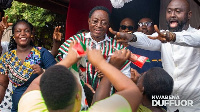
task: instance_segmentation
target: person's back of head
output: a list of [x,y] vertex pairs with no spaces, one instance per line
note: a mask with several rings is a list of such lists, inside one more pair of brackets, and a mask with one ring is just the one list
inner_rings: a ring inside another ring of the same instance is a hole
[[149,69],[144,75],[143,81],[144,91],[144,95],[146,95],[149,100],[152,100],[152,95],[171,95],[173,89],[173,85],[174,83],[172,78],[163,68],[157,67],[156,67]]
[[[40,86],[41,92],[48,110],[54,111],[59,110],[65,110],[72,105],[74,105],[76,97],[76,94],[78,90],[76,78],[74,76],[70,71],[70,70],[65,67],[61,65],[54,65],[47,69],[42,76],[40,82]],[[75,108],[79,108],[81,107],[77,107]]]

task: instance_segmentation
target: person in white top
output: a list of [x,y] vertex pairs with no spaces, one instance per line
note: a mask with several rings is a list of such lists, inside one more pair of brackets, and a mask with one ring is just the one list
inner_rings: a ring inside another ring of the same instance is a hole
[[189,21],[193,13],[190,10],[190,6],[187,0],[172,0],[169,4],[166,11],[166,18],[168,30],[164,31],[159,31],[156,25],[154,27],[157,33],[150,35],[146,35],[140,32],[136,32],[132,34],[126,34],[122,32],[118,32],[114,31],[110,28],[111,33],[115,34],[119,42],[129,42],[129,45],[140,48],[148,50],[157,51],[161,51],[161,56],[163,68],[171,75],[174,81],[174,86],[172,95],[179,95],[180,101],[187,100],[185,101],[192,100],[192,106],[181,106],[181,104],[178,106],[172,105],[167,107],[169,112],[173,112],[177,110],[181,112],[193,112],[200,111],[200,53],[200,30],[193,28],[189,25]]

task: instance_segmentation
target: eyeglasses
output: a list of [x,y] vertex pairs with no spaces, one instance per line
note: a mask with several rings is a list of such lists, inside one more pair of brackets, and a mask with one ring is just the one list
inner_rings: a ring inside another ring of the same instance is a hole
[[93,20],[91,20],[91,23],[95,25],[96,25],[100,22],[102,26],[107,26],[108,24],[108,22],[106,21]]
[[127,27],[129,31],[131,31],[135,28],[132,26],[128,26],[122,25],[119,27],[123,30],[125,30]]
[[139,27],[142,27],[144,25],[148,27],[150,27],[152,24],[152,22],[140,22],[138,23]]

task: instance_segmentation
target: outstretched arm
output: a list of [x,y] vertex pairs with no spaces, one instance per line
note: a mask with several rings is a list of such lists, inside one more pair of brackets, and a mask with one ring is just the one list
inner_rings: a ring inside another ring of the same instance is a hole
[[[110,96],[111,84],[107,77],[105,76],[104,76],[101,81],[94,95],[93,99],[93,103],[97,102],[98,101],[106,98]],[[120,70],[121,67],[123,66],[127,59],[123,57],[125,56],[119,52],[121,51],[116,50],[118,51],[115,51],[111,57],[110,61],[108,62],[116,68]]]
[[[119,92],[115,93],[118,94],[124,97],[129,103],[131,105],[132,111],[136,111],[138,107],[141,102],[142,95],[141,94],[137,86],[127,77],[120,71],[116,68],[110,64],[106,62],[106,61],[101,54],[101,51],[97,50],[88,50],[87,52],[89,61],[96,67],[98,67],[102,72],[109,80],[116,89]],[[119,51],[118,50],[118,55],[122,55],[120,56],[127,60],[130,56],[130,51],[128,50],[123,49]]]
[[139,48],[152,51],[160,51],[161,47],[161,42],[158,40],[156,39],[152,40],[154,39],[149,39],[146,34],[145,34],[141,32],[134,32],[133,34],[122,32],[118,32],[111,29],[113,28],[109,28],[109,30],[112,34],[116,35],[115,38],[118,41],[116,42],[123,43],[128,43],[128,44],[137,48]]

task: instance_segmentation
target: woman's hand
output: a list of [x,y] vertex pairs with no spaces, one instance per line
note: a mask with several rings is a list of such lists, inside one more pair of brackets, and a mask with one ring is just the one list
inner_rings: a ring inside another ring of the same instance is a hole
[[45,71],[37,64],[33,65],[31,65],[31,66],[33,70],[33,74],[38,74],[39,75],[43,73]]

